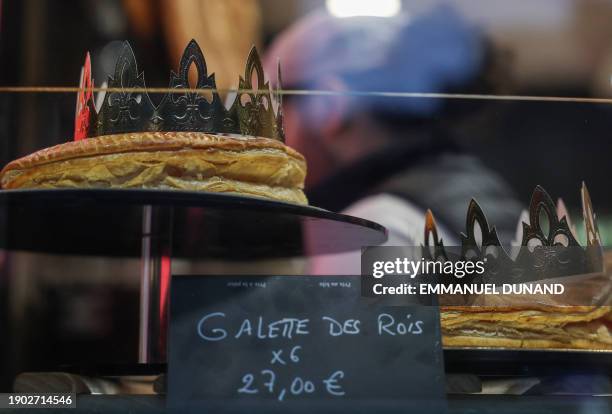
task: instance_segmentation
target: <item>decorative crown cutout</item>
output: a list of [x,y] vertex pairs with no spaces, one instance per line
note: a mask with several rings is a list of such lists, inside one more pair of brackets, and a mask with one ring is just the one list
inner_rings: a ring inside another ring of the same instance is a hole
[[[584,249],[577,240],[576,232],[570,221],[565,204],[560,199],[556,207],[548,193],[538,185],[533,193],[528,212],[524,212],[521,216],[517,233],[517,239],[508,252],[501,244],[495,228],[488,222],[482,209],[475,200],[471,201],[468,208],[466,222],[466,232],[461,234],[461,249],[458,260],[487,260],[487,275],[497,275],[504,271],[504,276],[517,282],[580,274],[604,272],[602,242],[588,189],[583,182],[581,191],[582,205],[587,245]],[[429,209],[426,214],[423,253],[428,260],[448,261],[450,257],[439,232],[433,213]],[[547,226],[541,219],[546,216]]]
[[[209,74],[203,53],[196,41],[192,39],[183,52],[178,73],[171,72],[169,87],[172,91],[166,94],[156,107],[146,90],[144,73],[139,72],[135,55],[129,43],[125,41],[116,63],[114,74],[108,77],[107,90],[97,111],[92,92],[94,85],[91,75],[91,60],[88,52],[82,72],[77,102],[74,139],[79,140],[98,136],[132,132],[159,131],[190,131],[223,134],[234,134],[265,137],[284,141],[283,118],[281,106],[280,78],[280,62],[278,68],[278,91],[271,93],[269,82],[265,82],[262,64],[256,48],[252,48],[247,60],[244,77],[240,76],[238,93],[230,108],[226,109],[216,88],[215,75]],[[193,64],[197,73],[197,83],[192,87],[189,81],[189,72]],[[211,91],[206,95],[202,90]],[[209,94],[213,100],[206,99]]]

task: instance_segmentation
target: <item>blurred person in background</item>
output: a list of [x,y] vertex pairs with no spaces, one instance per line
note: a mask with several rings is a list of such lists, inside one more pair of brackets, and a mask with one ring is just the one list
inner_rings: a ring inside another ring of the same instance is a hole
[[[316,11],[299,21],[278,37],[266,53],[266,73],[272,73],[279,58],[283,68],[283,89],[335,91],[330,95],[285,95],[285,125],[288,144],[304,154],[310,166],[306,192],[312,205],[361,217],[381,223],[390,230],[390,245],[416,246],[423,242],[425,210],[432,209],[447,245],[458,244],[459,232],[465,232],[466,214],[469,201],[474,197],[483,208],[491,224],[495,224],[502,242],[511,242],[522,209],[503,180],[474,157],[464,153],[454,140],[451,127],[480,108],[474,101],[380,96],[365,96],[368,92],[491,93],[491,52],[480,32],[468,25],[449,7],[441,7],[414,19],[402,15],[392,18],[368,17],[335,18],[323,11]],[[345,265],[337,271],[348,271]],[[328,266],[324,271],[335,271]]]

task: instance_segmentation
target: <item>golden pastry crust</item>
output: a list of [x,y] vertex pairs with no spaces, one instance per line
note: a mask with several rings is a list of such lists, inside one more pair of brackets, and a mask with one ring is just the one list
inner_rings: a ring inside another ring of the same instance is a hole
[[587,305],[556,306],[544,305],[540,305],[533,303],[535,304],[530,304],[528,308],[524,306],[440,306],[441,311],[471,313],[493,312],[500,313],[519,311],[538,311],[548,313],[569,313],[590,312],[598,308],[597,306]]
[[528,309],[502,309],[478,312],[474,308],[469,311],[446,308],[441,314],[441,324],[444,345],[448,347],[495,347],[512,348],[573,349],[612,350],[612,335],[609,328],[610,307],[579,306],[567,309],[559,307],[551,307],[545,310],[541,308],[536,310]]
[[496,311],[478,312],[450,311],[446,310],[441,312],[441,325],[448,328],[483,321],[497,323],[502,323],[511,324],[516,327],[530,327],[539,324],[550,326],[558,326],[576,322],[587,322],[607,316],[610,312],[610,307],[584,307],[589,309],[582,312],[578,311],[570,313],[565,310],[556,312],[564,308],[551,308],[547,311],[537,310],[527,310],[505,311],[499,309]]
[[161,132],[157,133],[136,133],[107,136],[67,143],[45,149],[10,163],[0,172],[0,183],[3,189],[34,188],[155,188],[236,193],[302,204],[307,204],[303,189],[306,172],[306,162],[300,154],[278,141],[265,138],[222,136],[191,132]]

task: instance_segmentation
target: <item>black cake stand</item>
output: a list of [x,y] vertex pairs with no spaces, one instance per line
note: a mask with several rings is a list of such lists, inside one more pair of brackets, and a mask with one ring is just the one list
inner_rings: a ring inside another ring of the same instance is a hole
[[154,190],[13,190],[0,192],[0,249],[28,251],[55,254],[124,257],[141,257],[141,290],[139,363],[164,363],[166,359],[166,334],[171,258],[243,260],[296,257],[335,253],[357,250],[364,246],[378,245],[386,241],[387,235],[385,228],[373,222],[316,208],[253,198],[210,193]]

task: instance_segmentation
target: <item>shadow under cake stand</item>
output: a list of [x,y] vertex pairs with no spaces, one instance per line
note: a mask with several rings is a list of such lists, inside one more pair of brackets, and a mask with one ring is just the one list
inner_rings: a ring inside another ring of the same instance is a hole
[[140,296],[139,364],[162,364],[166,362],[166,345],[168,321],[168,296],[171,277],[170,262],[172,258],[193,259],[219,259],[232,261],[279,258],[304,257],[358,250],[362,247],[383,244],[387,239],[386,228],[373,222],[316,208],[247,197],[210,193],[154,190],[9,190],[0,192],[0,249],[26,251],[63,255],[83,255],[132,258],[140,257]]

